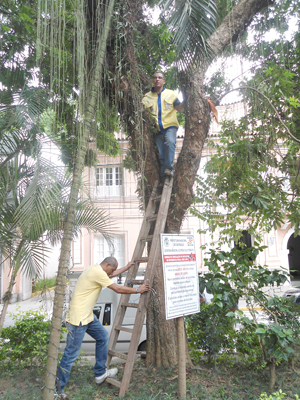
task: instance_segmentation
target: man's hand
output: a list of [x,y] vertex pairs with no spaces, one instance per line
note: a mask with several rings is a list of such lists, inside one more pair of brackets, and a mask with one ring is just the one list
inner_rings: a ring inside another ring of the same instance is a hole
[[142,284],[138,289],[139,293],[143,293],[147,291],[151,291],[149,290],[151,289],[149,284]]
[[113,278],[127,271],[128,271],[129,268],[133,265],[134,265],[134,262],[127,262],[129,263],[125,266],[126,267],[120,268],[116,270],[111,274],[110,273],[109,278]]
[[131,266],[132,266],[136,263],[132,262],[128,262],[128,263],[125,267],[126,272]]
[[[137,292],[136,288],[132,287],[124,286],[114,283],[110,285],[109,284],[108,288],[120,294],[136,294]],[[143,284],[139,286],[138,291],[140,294],[151,290],[150,285],[148,284]]]

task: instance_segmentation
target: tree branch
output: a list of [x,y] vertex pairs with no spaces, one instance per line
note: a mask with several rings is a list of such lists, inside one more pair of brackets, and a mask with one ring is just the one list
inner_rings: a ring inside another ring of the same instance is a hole
[[286,125],[282,120],[278,112],[274,106],[273,105],[269,98],[257,89],[253,87],[247,86],[241,86],[243,87],[236,88],[226,92],[226,93],[219,98],[220,101],[224,96],[233,91],[240,90],[251,90],[256,92],[266,100],[267,100],[270,105],[274,111],[279,121],[283,126],[285,129],[287,133],[292,139],[298,143],[300,143],[300,140],[294,136]]
[[275,0],[241,0],[233,9],[223,20],[217,29],[211,36],[208,41],[209,45],[216,55],[220,54],[230,43],[234,42],[241,33],[249,26],[253,19],[255,15],[263,9],[273,4]]

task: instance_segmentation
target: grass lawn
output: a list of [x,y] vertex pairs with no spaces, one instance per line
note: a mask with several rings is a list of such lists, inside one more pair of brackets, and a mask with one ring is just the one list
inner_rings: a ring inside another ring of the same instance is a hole
[[[220,399],[233,400],[258,400],[262,392],[270,393],[268,389],[268,382],[269,378],[267,370],[246,369],[245,367],[238,365],[228,367],[224,364],[220,365],[215,369],[203,362],[196,366],[187,368],[187,399],[216,400]],[[165,369],[145,368],[144,360],[139,360],[135,365],[129,389],[124,399],[141,400],[154,400],[177,399],[178,377],[176,368]],[[36,368],[26,368],[21,370],[9,371],[0,371],[0,400],[41,400],[44,377],[44,370]],[[93,368],[89,365],[78,365],[73,368],[66,390],[70,400],[107,400],[118,399],[118,389],[106,383],[98,386],[94,383]],[[288,395],[284,398],[294,400],[296,394],[300,395],[300,361],[295,365],[295,371],[283,366],[277,367],[277,383],[274,392],[280,389]],[[119,364],[119,371],[124,367]],[[123,372],[119,372],[119,378]]]

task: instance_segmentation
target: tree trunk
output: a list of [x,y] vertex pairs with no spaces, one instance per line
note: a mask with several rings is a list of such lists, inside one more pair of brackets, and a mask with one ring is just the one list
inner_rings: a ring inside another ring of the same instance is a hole
[[[75,217],[75,209],[84,168],[84,163],[88,140],[95,113],[101,82],[101,77],[104,60],[106,46],[114,4],[114,0],[110,0],[105,17],[104,28],[102,35],[99,39],[97,48],[94,56],[95,66],[90,83],[89,91],[86,95],[86,98],[82,99],[82,104],[86,104],[85,111],[81,114],[85,117],[82,129],[82,133],[78,143],[78,147],[74,169],[67,217],[64,227],[64,236],[62,242],[54,300],[52,322],[50,336],[46,371],[45,384],[43,395],[43,400],[52,400],[54,393],[60,337],[66,280],[68,269],[72,239],[72,233]],[[79,95],[84,95],[83,87]],[[79,16],[84,19],[84,14]]]
[[[205,97],[203,81],[209,64],[209,60],[204,60],[202,64],[191,73],[183,74],[179,77],[181,91],[187,95],[187,103],[185,109],[185,136],[182,148],[175,167],[172,197],[166,225],[166,232],[173,233],[179,233],[185,215],[193,201],[193,187],[200,163],[202,151],[210,127],[210,107]],[[126,25],[126,54],[123,59],[124,71],[122,71],[123,79],[119,88],[123,93],[124,101],[121,105],[119,110],[131,141],[132,153],[138,171],[141,175],[144,188],[144,204],[147,204],[147,200],[155,181],[159,176],[159,165],[155,150],[153,133],[151,133],[151,118],[140,120],[141,98],[149,89],[149,80],[139,68],[138,61],[135,54],[133,29]],[[162,265],[159,261],[153,285],[156,295],[151,297],[147,317],[147,365],[166,366],[177,364],[177,338],[175,321],[166,321],[163,308],[164,296]],[[222,52],[230,43],[234,42],[250,23],[257,12],[273,3],[273,0],[241,0],[225,18],[208,41],[216,56]],[[141,31],[147,29],[141,23],[142,19],[142,1],[126,3],[129,9],[128,18],[132,18],[131,24],[135,29],[139,29],[138,25],[141,24]],[[131,120],[136,120],[136,126],[132,125]]]
[[10,299],[11,299],[13,287],[14,287],[16,275],[17,275],[18,269],[16,266],[14,266],[11,271],[11,275],[8,289],[4,296],[4,302],[1,314],[0,323],[0,337],[2,331],[4,322]]
[[[182,148],[178,157],[174,173],[173,194],[169,210],[167,221],[166,232],[173,233],[179,233],[185,215],[193,201],[193,187],[200,163],[202,151],[210,127],[210,107],[204,96],[203,80],[209,63],[205,62],[199,69],[195,69],[193,73],[180,75],[180,83],[181,91],[187,96],[187,103],[185,109],[185,136]],[[166,366],[177,364],[177,342],[176,325],[174,320],[165,320],[163,307],[164,301],[164,294],[162,266],[160,261],[157,268],[153,285],[156,295],[151,297],[147,318],[147,365]],[[271,2],[267,0],[242,0],[226,18],[210,39],[211,46],[217,55],[221,53],[230,42],[236,40],[237,36],[242,33],[252,20],[254,15]]]
[[274,388],[276,380],[276,364],[275,360],[269,363],[269,387],[271,391]]

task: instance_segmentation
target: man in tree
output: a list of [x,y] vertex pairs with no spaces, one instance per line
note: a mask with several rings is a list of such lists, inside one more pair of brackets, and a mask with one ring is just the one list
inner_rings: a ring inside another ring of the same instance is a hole
[[177,93],[164,87],[165,81],[164,75],[160,72],[156,72],[153,77],[153,86],[150,92],[145,95],[143,99],[143,104],[151,113],[154,116],[158,131],[156,135],[156,143],[158,148],[160,164],[160,177],[162,182],[166,178],[170,178],[172,174],[174,157],[176,146],[176,137],[179,124],[176,115],[176,111],[182,111],[184,106],[184,102],[180,102],[177,96]]
[[93,313],[93,309],[102,289],[106,287],[120,294],[129,294],[142,293],[150,290],[149,284],[143,284],[137,288],[126,287],[118,285],[110,279],[115,277],[128,270],[134,263],[130,262],[124,267],[117,271],[118,263],[115,257],[107,257],[102,261],[100,265],[96,264],[89,267],[82,273],[77,282],[66,318],[68,331],[67,344],[58,369],[57,389],[56,398],[67,399],[67,395],[64,392],[64,388],[68,380],[72,366],[79,354],[84,335],[87,333],[96,340],[96,362],[94,367],[95,377],[95,382],[100,385],[106,378],[115,376],[119,372],[117,368],[107,370],[105,364],[107,359],[109,335],[107,331],[102,325]]

